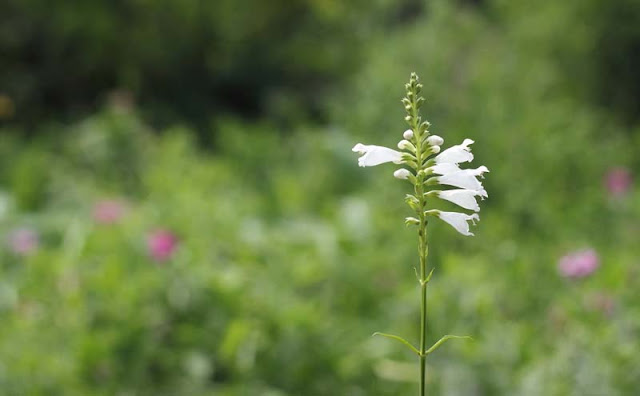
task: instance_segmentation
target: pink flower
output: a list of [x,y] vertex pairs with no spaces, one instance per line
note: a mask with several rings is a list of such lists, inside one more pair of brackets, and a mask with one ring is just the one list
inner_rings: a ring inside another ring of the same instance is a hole
[[9,234],[7,242],[10,250],[15,254],[25,256],[33,253],[39,248],[39,236],[35,231],[25,228],[20,229],[16,229]]
[[163,261],[170,258],[178,245],[178,239],[171,231],[159,229],[153,232],[147,237],[147,244],[149,253],[156,261]]
[[593,249],[586,249],[568,254],[561,258],[558,264],[558,268],[562,276],[569,278],[582,278],[587,276],[594,272],[599,267],[599,259],[596,253]]
[[127,208],[125,203],[121,201],[117,200],[105,200],[97,202],[94,206],[93,211],[93,217],[96,222],[102,224],[112,224],[117,222],[123,217],[125,213]]
[[618,168],[613,168],[608,171],[605,178],[605,184],[608,191],[611,195],[616,197],[621,196],[627,193],[631,186],[632,182],[632,177],[631,173],[628,169],[621,167],[616,167]]

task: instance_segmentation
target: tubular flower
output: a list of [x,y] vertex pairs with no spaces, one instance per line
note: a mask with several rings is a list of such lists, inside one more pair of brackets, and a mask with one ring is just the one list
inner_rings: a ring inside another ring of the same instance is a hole
[[470,139],[465,139],[461,145],[456,145],[449,148],[441,152],[435,159],[436,164],[442,164],[446,163],[451,164],[455,164],[472,161],[474,157],[471,150],[468,146],[474,143],[474,141]]
[[373,145],[365,145],[358,143],[353,147],[352,151],[363,155],[357,159],[360,167],[374,166],[385,163],[390,162],[398,164],[402,163],[402,153],[386,147]]
[[431,210],[433,211],[428,211],[430,215],[436,216],[450,225],[456,229],[460,234],[467,236],[473,236],[474,234],[469,231],[469,222],[475,225],[475,221],[479,221],[479,215],[476,213],[469,215],[464,213],[452,212],[448,212],[436,210]]
[[439,185],[446,185],[478,191],[480,190],[484,190],[482,184],[476,177],[483,177],[483,173],[488,172],[488,170],[484,165],[476,169],[468,169],[451,172],[435,178]]
[[455,189],[453,190],[436,190],[426,194],[432,195],[431,194],[439,198],[453,203],[465,209],[472,210],[476,212],[480,212],[480,208],[475,197],[480,196],[482,200],[486,194],[485,190],[480,191],[464,189]]

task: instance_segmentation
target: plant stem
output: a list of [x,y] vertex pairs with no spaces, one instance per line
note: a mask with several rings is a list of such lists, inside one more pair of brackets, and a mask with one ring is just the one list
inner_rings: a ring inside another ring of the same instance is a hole
[[427,280],[426,261],[428,250],[426,236],[426,220],[423,215],[420,226],[419,235],[420,272],[421,300],[420,338],[420,396],[426,396],[426,355],[427,315]]
[[417,179],[414,185],[415,195],[419,202],[418,214],[419,220],[418,240],[419,244],[418,248],[420,264],[421,309],[420,330],[420,346],[419,350],[420,368],[420,396],[426,396],[426,355],[427,347],[426,343],[427,327],[427,286],[428,282],[427,267],[428,244],[427,241],[427,217],[425,214],[426,204],[424,181],[425,175],[419,171],[426,169],[425,161],[430,154],[424,147],[424,140],[429,134],[428,129],[428,122],[422,125],[419,110],[423,99],[419,97],[421,86],[416,75],[412,74],[410,82],[407,85],[407,96],[406,100],[409,123],[415,136],[416,158],[416,175]]
[[[419,351],[420,367],[420,396],[426,396],[426,351],[427,347],[426,343],[427,325],[427,270],[426,261],[428,253],[427,236],[427,220],[424,212],[426,208],[426,199],[424,195],[424,186],[421,179],[415,186],[415,193],[419,200],[420,204],[418,239],[419,244],[418,248],[420,264],[420,272],[421,304],[420,335],[420,347]],[[420,154],[418,154],[418,164],[422,164],[422,159]],[[419,146],[418,151],[418,153],[423,149]],[[421,146],[421,141],[418,145]]]

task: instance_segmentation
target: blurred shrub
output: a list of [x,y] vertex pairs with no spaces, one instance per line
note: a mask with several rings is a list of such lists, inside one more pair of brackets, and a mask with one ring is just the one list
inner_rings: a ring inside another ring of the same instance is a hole
[[267,113],[288,118],[312,115],[319,110],[324,93],[361,64],[360,46],[380,22],[395,23],[393,10],[401,9],[407,1],[397,3],[386,0],[349,2],[305,0],[295,1],[201,1],[197,0],[119,1],[81,0],[54,4],[40,0],[7,0],[0,5],[1,91],[15,102],[17,120],[30,125],[48,117],[90,112],[114,89],[129,90],[146,111],[148,119],[165,124],[182,118],[206,127],[212,115],[229,111],[251,116]]

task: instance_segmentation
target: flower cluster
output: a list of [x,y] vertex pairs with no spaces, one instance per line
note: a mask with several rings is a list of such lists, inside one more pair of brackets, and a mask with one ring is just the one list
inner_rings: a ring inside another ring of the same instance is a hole
[[[416,114],[423,98],[416,98],[410,88],[418,89],[422,86],[412,81],[413,87],[408,86],[408,97],[402,100],[408,112],[407,120],[414,127],[405,131],[402,139],[397,146],[400,151],[385,147],[373,145],[356,144],[352,150],[360,154],[358,164],[362,167],[374,166],[389,162],[405,165],[411,169],[402,168],[395,171],[394,176],[399,179],[408,179],[416,188],[416,195],[407,195],[407,203],[418,212],[420,219],[424,215],[437,217],[454,227],[459,233],[469,236],[474,234],[469,231],[469,222],[479,221],[479,206],[476,198],[484,199],[489,196],[478,178],[483,178],[483,174],[489,172],[486,166],[481,166],[475,169],[461,169],[459,165],[472,161],[474,157],[469,146],[475,142],[466,138],[462,143],[440,151],[445,139],[436,135],[430,135],[428,131],[429,122],[420,122],[420,117]],[[472,214],[457,212],[447,212],[434,209],[427,211],[424,202],[426,198],[436,198],[451,202],[465,209],[477,212]],[[406,219],[408,224],[421,224],[419,219],[411,217]],[[455,187],[455,189],[431,189],[439,186]]]

